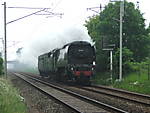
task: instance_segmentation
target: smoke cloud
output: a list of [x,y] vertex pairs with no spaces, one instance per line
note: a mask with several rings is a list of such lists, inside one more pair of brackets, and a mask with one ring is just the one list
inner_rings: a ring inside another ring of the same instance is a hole
[[22,68],[30,67],[31,68],[37,68],[38,56],[42,54],[50,51],[56,48],[59,48],[68,43],[75,41],[87,41],[91,43],[91,44],[93,43],[90,36],[89,37],[87,29],[83,26],[73,24],[68,26],[64,26],[63,24],[60,24],[60,26],[56,26],[54,27],[48,26],[48,24],[44,25],[39,28],[34,30],[34,32],[31,36],[30,40],[26,41],[20,55],[18,55],[18,58],[17,58],[19,62],[17,67]]

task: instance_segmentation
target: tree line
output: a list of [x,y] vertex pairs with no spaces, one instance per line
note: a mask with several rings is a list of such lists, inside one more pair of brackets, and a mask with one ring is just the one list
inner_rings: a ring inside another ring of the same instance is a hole
[[[118,74],[119,68],[119,43],[120,39],[119,35],[120,29],[120,24],[118,20],[120,19],[120,2],[116,2],[114,3],[110,3],[106,6],[104,10],[99,13],[101,14],[92,17],[91,16],[89,20],[86,20],[85,26],[87,27],[88,31],[88,33],[91,37],[95,43],[96,49],[97,61],[97,65],[96,69],[101,72],[103,71],[105,72],[109,70],[109,59],[110,59],[109,55],[109,51],[104,51],[103,48],[108,48],[112,45],[116,45],[113,48],[113,62],[114,72]],[[128,72],[133,70],[134,69],[134,65],[132,65],[132,64],[144,62],[149,62],[150,60],[150,25],[146,28],[145,21],[145,20],[143,16],[144,14],[137,8],[135,6],[132,2],[128,2],[126,0],[124,6],[123,27],[123,42],[122,40],[123,48],[123,73],[128,73]]]

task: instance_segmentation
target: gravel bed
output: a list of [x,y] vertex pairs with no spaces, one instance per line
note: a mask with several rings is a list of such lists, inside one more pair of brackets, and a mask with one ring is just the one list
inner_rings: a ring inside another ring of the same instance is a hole
[[106,96],[102,94],[97,94],[92,92],[86,91],[85,90],[73,87],[70,87],[66,86],[66,88],[75,92],[82,95],[87,96],[91,98],[95,99],[107,104],[117,107],[121,109],[123,109],[131,113],[150,113],[150,107],[144,107],[138,104],[135,104],[124,100],[120,100],[120,99],[107,96]]
[[100,88],[88,87],[87,86],[88,89],[99,90],[106,93],[119,96],[122,97],[124,97],[131,98],[131,99],[139,101],[150,104],[150,99],[141,97],[134,95],[135,96],[121,92],[118,92],[107,89]]
[[28,109],[28,113],[73,113],[73,112],[69,110],[62,105],[58,103],[54,100],[50,98],[47,97],[37,90],[36,89],[32,87],[22,80],[18,78],[13,75],[9,75],[9,79],[10,79],[14,86],[15,87],[20,90],[20,95],[24,98],[25,104],[26,104]]
[[[49,100],[44,96],[37,91],[32,91],[34,90],[32,89],[36,90],[35,89],[28,86],[30,88],[28,88],[24,91],[26,95],[26,93],[27,92],[31,92],[31,94],[27,94],[31,96],[31,99],[27,96],[27,100],[28,99],[33,101],[32,99],[35,98],[34,102],[32,103],[34,104],[29,104],[32,102],[27,103],[28,107],[29,105],[29,111],[32,107],[33,111],[34,109],[39,112],[28,112],[31,113],[71,113],[71,112],[66,110],[66,109],[62,108],[64,107],[60,105],[50,99]],[[72,87],[69,87],[68,85],[67,89],[71,90],[83,95],[90,97],[92,97],[92,98],[100,101],[114,106],[122,109],[126,110],[131,113],[150,113],[150,107],[145,107],[138,105],[135,104],[127,101],[123,101],[119,99],[110,97],[109,96],[99,95],[98,95],[94,93],[89,93],[88,91],[84,91],[81,89],[76,88]],[[14,81],[15,84],[20,84],[18,83],[16,83],[16,78]],[[21,96],[22,94],[24,98],[24,95],[22,90],[21,93],[22,91]],[[35,95],[41,95],[39,96],[33,96]],[[23,83],[21,82],[20,82],[21,85]],[[25,84],[23,87],[26,86]]]

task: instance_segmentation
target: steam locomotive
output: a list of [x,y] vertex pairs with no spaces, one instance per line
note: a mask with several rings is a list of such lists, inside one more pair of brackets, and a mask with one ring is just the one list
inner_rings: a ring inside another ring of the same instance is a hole
[[70,81],[71,82],[76,82],[86,84],[90,84],[91,77],[92,77],[94,73],[95,61],[96,60],[95,49],[89,42],[83,41],[76,41],[65,45],[61,48],[55,49],[47,53],[43,54],[38,57],[38,68],[39,72],[42,77],[48,76],[50,78],[54,80],[66,82]]

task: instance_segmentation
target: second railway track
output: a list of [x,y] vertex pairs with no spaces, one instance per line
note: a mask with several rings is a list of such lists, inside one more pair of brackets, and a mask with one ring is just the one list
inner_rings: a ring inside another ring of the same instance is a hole
[[101,90],[98,88],[99,89],[92,87],[77,87],[73,86],[72,88],[72,86],[68,87],[69,86],[65,87],[69,90],[73,91],[82,95],[87,96],[96,100],[113,106],[124,110],[132,113],[145,113],[143,112],[148,113],[150,112],[150,106],[149,102],[150,100],[147,99],[147,97],[142,97],[142,99],[138,97],[134,97],[133,95],[131,96],[128,95],[128,96],[122,93],[122,94],[115,93],[115,94],[110,91],[105,91],[105,92]]
[[150,104],[150,96],[146,95],[136,94],[138,93],[129,92],[117,89],[104,87],[100,86],[95,86],[95,85],[91,87],[79,87],[82,89],[86,90],[100,94],[102,94],[110,96],[115,98],[119,98],[125,100],[135,103],[140,104],[144,106],[148,106],[149,108]]

